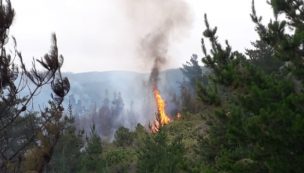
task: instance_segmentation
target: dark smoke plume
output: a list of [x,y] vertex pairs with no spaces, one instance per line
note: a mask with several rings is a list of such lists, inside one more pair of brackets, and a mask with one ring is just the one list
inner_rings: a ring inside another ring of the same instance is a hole
[[159,71],[168,63],[169,59],[168,50],[171,43],[179,41],[183,37],[190,27],[192,18],[188,5],[184,0],[124,0],[130,20],[135,27],[138,31],[137,34],[142,34],[140,40],[138,50],[138,54],[140,58],[144,60],[144,62],[153,65],[152,70],[150,74],[149,82],[151,86],[156,87],[159,79]]

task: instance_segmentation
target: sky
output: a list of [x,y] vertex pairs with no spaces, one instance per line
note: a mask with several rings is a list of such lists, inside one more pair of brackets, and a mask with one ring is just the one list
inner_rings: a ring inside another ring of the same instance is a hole
[[[138,15],[149,18],[145,21],[140,26],[135,24],[127,13],[126,4],[127,0],[15,0],[11,0],[12,5],[16,12],[15,20],[10,30],[10,35],[16,37],[18,48],[22,53],[25,62],[29,67],[33,58],[39,58],[49,51],[51,40],[51,34],[56,32],[58,43],[59,53],[63,55],[65,59],[62,71],[68,72],[111,71],[122,70],[144,72],[150,71],[153,64],[146,64],[138,55],[138,50],[141,38],[149,32],[149,19],[154,17],[153,12],[144,14],[146,9],[140,11]],[[251,0],[184,0],[190,13],[191,21],[185,29],[181,30],[176,37],[172,37],[168,50],[168,62],[164,68],[177,68],[189,60],[192,54],[197,54],[202,58],[201,43],[202,33],[204,29],[204,14],[207,13],[210,25],[218,27],[219,40],[223,41],[228,40],[234,50],[238,50],[244,52],[245,48],[251,48],[250,43],[258,38],[254,30],[254,24],[252,23],[249,15],[251,11]],[[268,22],[272,15],[272,11],[265,0],[256,0],[256,10],[258,14],[263,16],[264,22]],[[149,7],[142,7],[151,10]]]

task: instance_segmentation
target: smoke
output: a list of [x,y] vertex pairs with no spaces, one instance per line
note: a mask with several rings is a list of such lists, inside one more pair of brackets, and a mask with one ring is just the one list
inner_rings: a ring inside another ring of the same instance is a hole
[[[170,47],[175,44],[180,42],[188,33],[191,27],[192,17],[187,3],[183,0],[120,0],[118,5],[121,5],[126,15],[128,24],[126,28],[130,40],[131,45],[125,45],[132,47],[136,43],[135,55],[139,61],[133,63],[142,63],[142,70],[151,69],[150,74],[138,74],[136,78],[125,78],[129,75],[123,72],[122,75],[118,75],[111,80],[100,81],[94,86],[100,90],[103,86],[110,90],[115,90],[122,93],[123,105],[119,111],[113,107],[113,103],[118,103],[115,101],[110,101],[110,106],[101,105],[101,108],[90,116],[83,116],[79,121],[83,129],[88,129],[92,120],[96,123],[96,127],[98,131],[103,137],[107,137],[113,140],[113,135],[117,127],[124,126],[133,130],[138,122],[147,127],[149,123],[155,116],[156,108],[151,87],[158,87],[164,92],[163,96],[167,96],[171,93],[176,93],[178,89],[176,82],[182,80],[181,74],[177,72],[170,74],[163,73],[162,71],[173,59],[170,55]],[[107,78],[99,76],[94,79],[95,82]],[[175,106],[170,101],[169,109],[173,110]],[[99,92],[90,87],[92,93]],[[86,86],[83,88],[88,88],[86,83],[79,86]],[[128,74],[132,76],[135,74]],[[99,100],[103,100],[101,97]]]
[[191,26],[192,21],[192,17],[189,6],[186,1],[182,0],[125,0],[123,5],[126,9],[128,18],[132,27],[136,34],[140,35],[138,42],[137,56],[142,60],[144,64],[152,65],[152,68],[149,79],[150,86],[156,87],[159,80],[159,73],[170,61],[169,49],[172,43],[180,41],[184,37],[186,36]]

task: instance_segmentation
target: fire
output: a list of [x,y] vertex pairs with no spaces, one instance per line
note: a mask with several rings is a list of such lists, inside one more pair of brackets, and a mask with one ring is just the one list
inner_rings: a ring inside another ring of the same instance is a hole
[[165,107],[166,106],[165,103],[164,99],[161,97],[160,92],[156,87],[155,87],[153,91],[155,102],[156,102],[157,110],[156,118],[150,127],[151,132],[156,133],[159,131],[160,127],[161,127],[170,123],[171,120],[170,119],[168,115],[166,114]]
[[161,96],[159,91],[158,89],[154,89],[154,97],[156,102],[158,114],[159,121],[161,126],[168,124],[169,124],[170,120],[170,119],[167,115],[165,111],[165,102]]

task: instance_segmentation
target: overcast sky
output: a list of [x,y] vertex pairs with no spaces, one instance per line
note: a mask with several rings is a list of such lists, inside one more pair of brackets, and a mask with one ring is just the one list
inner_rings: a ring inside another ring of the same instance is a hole
[[[51,33],[55,32],[57,34],[59,50],[61,54],[65,57],[63,71],[74,72],[100,71],[117,70],[144,71],[149,71],[149,64],[144,65],[135,53],[138,48],[139,29],[132,25],[124,7],[124,0],[15,0],[11,0],[13,6],[16,11],[16,15],[14,23],[9,33],[16,37],[19,49],[22,53],[26,63],[29,65],[33,57],[38,58],[44,55],[49,50],[50,44]],[[212,26],[218,26],[218,33],[220,41],[228,39],[233,48],[242,51],[246,48],[250,47],[250,41],[256,40],[257,36],[254,30],[254,26],[249,16],[251,9],[251,0],[185,0],[189,5],[192,21],[188,28],[181,33],[183,37],[175,41],[169,47],[168,53],[170,58],[167,68],[179,67],[189,59],[193,53],[201,55],[201,48],[200,41],[204,25],[203,17],[204,13],[208,14],[209,21]],[[256,5],[257,13],[264,16],[264,22],[268,21],[272,15],[270,7],[266,4],[266,0],[257,0]]]

